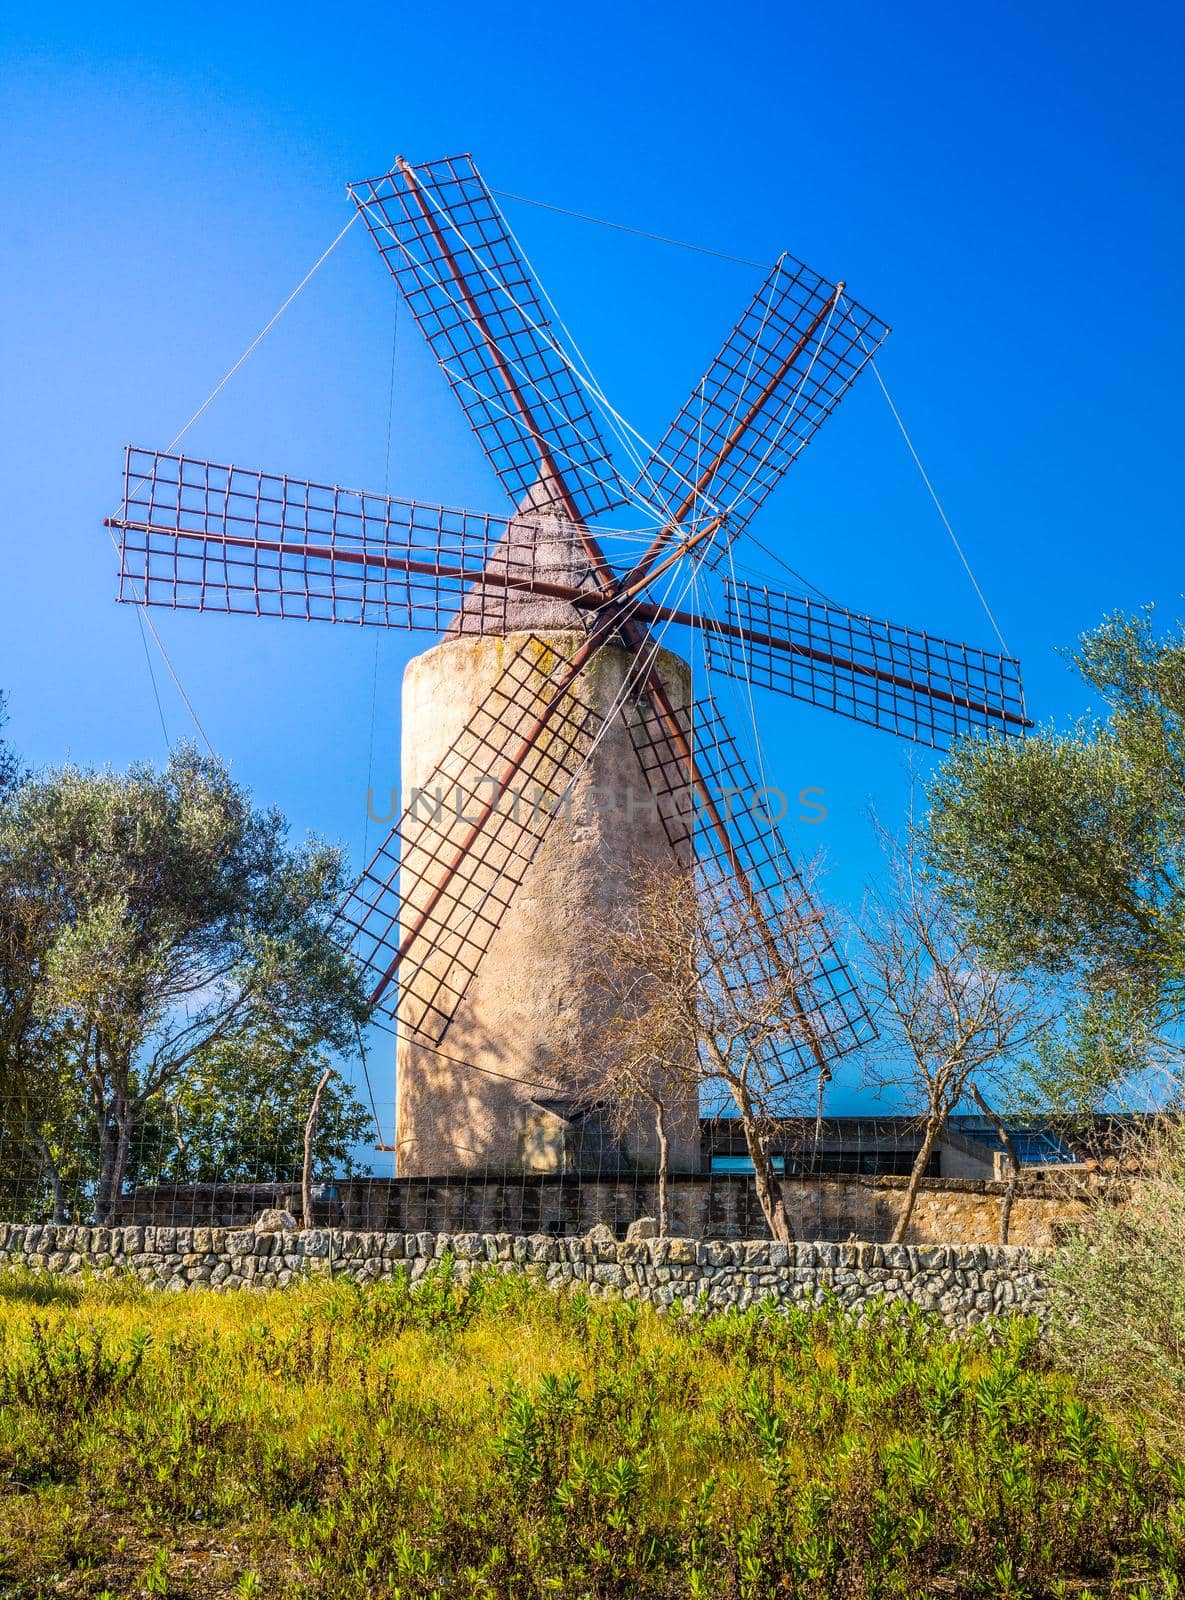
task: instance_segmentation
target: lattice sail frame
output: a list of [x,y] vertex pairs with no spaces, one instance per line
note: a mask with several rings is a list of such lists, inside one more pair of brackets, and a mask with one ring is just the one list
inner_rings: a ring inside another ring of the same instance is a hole
[[[549,577],[538,556],[555,539],[555,519],[507,518],[367,493],[237,466],[129,447],[125,459],[123,504],[111,524],[119,530],[119,600],[185,609],[431,631],[449,626],[476,585],[481,590],[481,620],[486,631],[510,625],[514,597]],[[534,526],[541,530],[539,540],[527,536]]]
[[[348,186],[382,256],[512,501],[518,505],[547,468],[548,454],[567,485],[575,511],[588,520],[623,503],[627,498],[595,421],[586,388],[574,372],[557,332],[551,326],[534,277],[518,248],[493,197],[467,155],[394,171]],[[524,418],[507,383],[508,373],[533,402],[530,420]],[[440,246],[443,233],[451,260]]]
[[973,733],[1004,732],[1025,725],[1026,717],[1018,660],[843,609],[828,602],[784,593],[725,578],[726,622],[744,632],[744,639],[704,625],[707,668],[779,692],[929,746],[944,747],[953,738]]
[[[377,980],[389,975],[408,921],[421,912],[427,916],[420,938],[427,953],[404,967],[398,991],[390,987],[380,1005],[409,1032],[438,1045],[454,1017],[555,813],[567,803],[568,792],[604,720],[571,689],[562,692],[543,739],[534,745],[505,791],[494,793],[508,754],[555,699],[569,664],[552,641],[530,635],[519,647],[494,685],[421,788],[409,795],[399,821],[379,848],[338,915],[351,932],[356,956]],[[426,904],[445,867],[456,857],[478,817],[493,800],[487,823],[434,907]]]
[[733,996],[761,995],[770,977],[770,939],[793,951],[804,980],[798,990],[802,1025],[767,1045],[760,1067],[766,1089],[776,1090],[861,1046],[874,1032],[853,976],[838,952],[804,880],[762,798],[771,791],[756,783],[713,698],[701,695],[692,713],[676,710],[679,733],[692,750],[700,778],[725,823],[729,843],[726,848],[689,782],[686,763],[677,739],[645,701],[631,706],[628,723],[635,751],[677,861],[694,867],[717,945],[714,966]]
[[[706,561],[718,567],[732,539],[748,524],[793,461],[837,405],[889,332],[889,327],[803,263],[785,255],[777,262],[661,440],[637,480],[637,488],[656,498],[667,512],[691,502],[693,509],[727,512],[730,540],[720,540]],[[706,483],[704,463],[712,464],[747,417],[749,427]]]

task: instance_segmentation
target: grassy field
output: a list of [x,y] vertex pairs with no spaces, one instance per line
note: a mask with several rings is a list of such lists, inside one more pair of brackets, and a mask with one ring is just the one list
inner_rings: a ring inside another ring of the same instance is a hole
[[1045,1361],[1032,1324],[1017,1322],[989,1339],[951,1340],[918,1315],[879,1313],[861,1327],[839,1314],[748,1313],[708,1319],[663,1317],[646,1308],[551,1294],[520,1278],[481,1278],[461,1289],[436,1276],[414,1295],[402,1281],[363,1290],[328,1281],[270,1294],[147,1296],[136,1288],[0,1276],[0,1594],[7,1596],[326,1596],[690,1596],[1033,1596],[1112,1594],[1143,1600],[1185,1594],[1185,1465],[1159,1457],[1133,1419],[1100,1416]]

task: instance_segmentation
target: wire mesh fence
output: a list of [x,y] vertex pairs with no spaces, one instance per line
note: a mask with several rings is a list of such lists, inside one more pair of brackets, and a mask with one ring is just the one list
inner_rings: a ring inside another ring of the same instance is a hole
[[[294,1225],[402,1232],[576,1235],[601,1222],[623,1236],[631,1224],[659,1214],[658,1172],[629,1161],[592,1105],[546,1103],[559,1128],[551,1162],[475,1162],[462,1137],[436,1170],[419,1169],[399,1140],[394,1098],[346,1067],[330,1086],[310,1148],[309,1191],[303,1187],[306,1125],[316,1072],[275,1062],[252,1078],[190,1081],[145,1110],[129,1131],[126,1177],[106,1212],[95,1210],[101,1157],[93,1118],[83,1104],[37,1105],[10,1092],[0,1097],[0,1222],[249,1228],[270,1210],[290,1213]],[[887,1238],[899,1192],[917,1163],[924,1136],[923,1118],[911,1115],[819,1115],[816,1108],[766,1120],[763,1135],[801,1238]],[[1007,1150],[992,1119],[960,1113],[945,1128],[921,1174],[944,1204],[982,1204],[981,1232],[991,1238],[993,1195],[1007,1184],[1014,1156],[1035,1194],[1101,1169],[1130,1141],[1134,1114],[1071,1124],[1049,1118],[1010,1118]],[[755,1186],[744,1126],[718,1099],[699,1116],[699,1150],[666,1175],[670,1233],[717,1239],[761,1238],[768,1231]],[[482,1069],[456,1060],[449,1069],[460,1078]]]

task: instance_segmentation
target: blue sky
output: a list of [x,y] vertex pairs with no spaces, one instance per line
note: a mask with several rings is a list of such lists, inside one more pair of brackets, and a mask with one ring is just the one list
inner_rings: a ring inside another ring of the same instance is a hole
[[[491,185],[766,262],[789,248],[893,324],[880,366],[1024,675],[1036,718],[1066,720],[1084,701],[1057,650],[1110,609],[1156,602],[1165,621],[1181,614],[1182,15],[1169,5],[803,6],[676,5],[43,7],[3,22],[0,468],[5,486],[0,668],[14,744],[32,764],[161,759],[165,746],[134,611],[114,605],[114,562],[101,523],[117,502],[124,443],[165,446],[350,216],[343,185],[391,164],[471,150]],[[400,324],[387,463],[394,287],[359,225],[185,440],[192,453],[344,484],[501,511],[506,501],[408,316]],[[420,640],[342,628],[154,612],[158,627],[213,744],[258,796],[362,855],[366,791],[395,782],[400,670]],[[754,531],[819,586],[852,607],[990,647],[993,635],[873,380],[865,376],[764,508]],[[616,405],[649,437],[661,431],[757,284],[755,272],[507,202],[507,213]],[[768,766],[787,789],[824,788],[828,821],[796,830],[799,847],[828,851],[833,895],[854,906],[876,861],[865,812],[899,816],[907,794],[909,749],[886,735],[766,695],[760,724]],[[193,730],[158,661],[156,670],[170,737]]]

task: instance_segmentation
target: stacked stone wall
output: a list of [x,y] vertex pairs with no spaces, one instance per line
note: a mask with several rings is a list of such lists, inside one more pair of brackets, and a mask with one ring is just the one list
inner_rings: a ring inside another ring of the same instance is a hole
[[461,1279],[479,1268],[530,1273],[552,1287],[583,1287],[595,1296],[612,1293],[664,1307],[721,1310],[770,1298],[785,1305],[817,1304],[832,1296],[843,1306],[857,1310],[877,1296],[911,1303],[964,1327],[996,1315],[1018,1312],[1040,1314],[1043,1308],[1042,1253],[1022,1246],[925,1246],[872,1243],[781,1243],[680,1238],[616,1240],[602,1227],[584,1237],[358,1232],[326,1229],[268,1232],[240,1229],[133,1226],[108,1228],[0,1224],[0,1264],[81,1277],[127,1275],[160,1290],[279,1288],[309,1277],[339,1276],[368,1283],[406,1272],[414,1282],[445,1258]]

